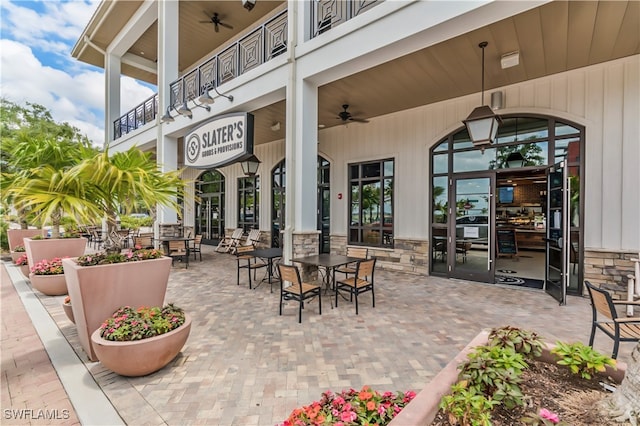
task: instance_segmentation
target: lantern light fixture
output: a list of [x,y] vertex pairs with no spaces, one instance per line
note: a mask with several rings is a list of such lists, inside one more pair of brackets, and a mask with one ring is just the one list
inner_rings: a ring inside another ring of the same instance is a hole
[[260,163],[261,163],[259,159],[253,154],[252,154],[240,161],[243,172],[247,176],[255,176],[257,172]]
[[483,41],[478,45],[482,50],[482,76],[481,99],[481,106],[475,108],[467,118],[463,122],[467,128],[470,138],[475,146],[483,146],[492,144],[494,142],[498,127],[501,122],[500,117],[494,113],[489,106],[484,104],[484,79],[485,49],[489,42]]

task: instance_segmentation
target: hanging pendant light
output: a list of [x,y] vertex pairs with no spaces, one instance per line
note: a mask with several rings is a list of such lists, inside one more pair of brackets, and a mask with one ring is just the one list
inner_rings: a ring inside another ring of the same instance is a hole
[[492,144],[494,142],[498,127],[501,122],[500,117],[494,113],[490,107],[484,104],[484,69],[485,55],[484,50],[489,42],[483,41],[478,45],[482,50],[482,79],[481,102],[482,105],[474,109],[470,115],[463,122],[467,128],[470,138],[475,146],[483,146]]

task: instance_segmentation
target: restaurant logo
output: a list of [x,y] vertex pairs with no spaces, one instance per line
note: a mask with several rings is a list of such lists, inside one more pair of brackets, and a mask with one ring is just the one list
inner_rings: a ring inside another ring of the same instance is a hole
[[184,138],[185,165],[197,168],[216,168],[231,164],[253,153],[254,118],[252,114],[240,112],[217,117],[193,129]]

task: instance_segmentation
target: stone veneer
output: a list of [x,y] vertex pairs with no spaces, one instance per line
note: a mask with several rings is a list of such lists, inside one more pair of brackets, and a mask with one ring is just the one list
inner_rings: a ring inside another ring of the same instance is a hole
[[[394,241],[394,248],[368,247],[369,251],[369,256],[377,258],[376,266],[385,270],[392,270],[423,275],[428,275],[428,241],[424,240],[395,238]],[[346,254],[347,240],[346,236],[341,236],[331,235],[331,253],[338,254]]]
[[601,287],[611,292],[614,299],[627,299],[627,291],[628,275],[634,275],[635,263],[630,259],[635,258],[636,260],[640,254],[623,251],[605,250],[585,249],[584,254],[584,279],[597,287]]

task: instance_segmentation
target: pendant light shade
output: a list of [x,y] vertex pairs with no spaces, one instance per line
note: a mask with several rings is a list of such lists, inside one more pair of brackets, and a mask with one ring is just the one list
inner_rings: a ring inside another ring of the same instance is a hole
[[482,50],[482,81],[481,102],[482,106],[475,108],[469,116],[463,122],[467,128],[470,138],[475,146],[483,146],[492,144],[494,142],[501,119],[493,111],[490,107],[484,104],[484,49],[489,44],[485,41],[480,43],[479,46]]

